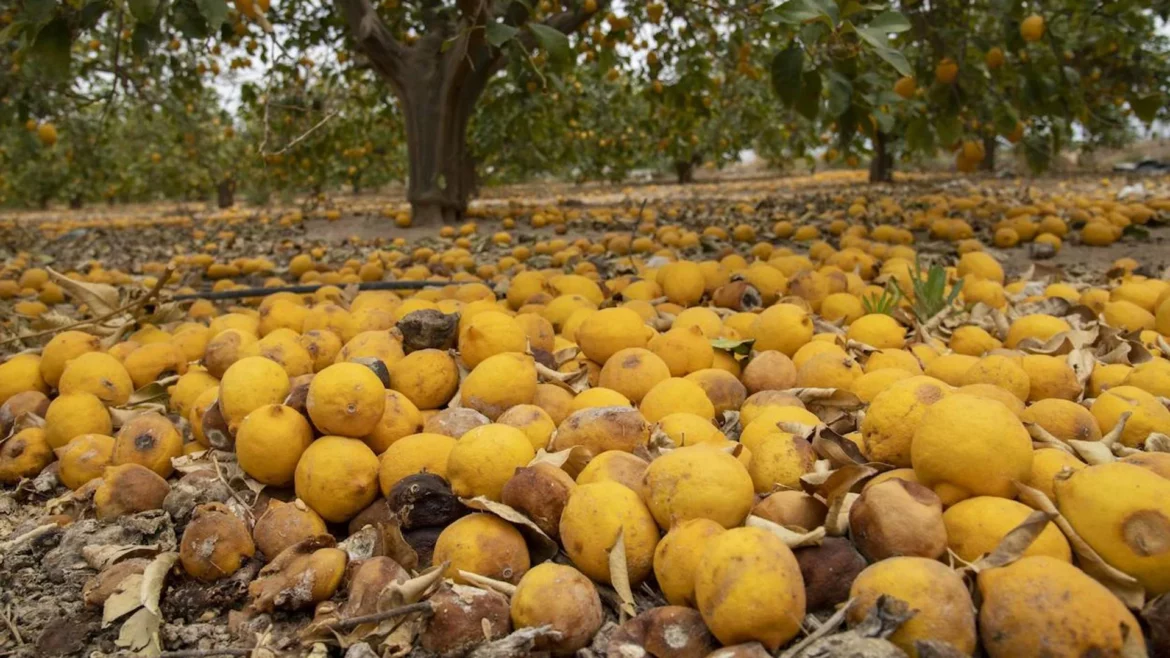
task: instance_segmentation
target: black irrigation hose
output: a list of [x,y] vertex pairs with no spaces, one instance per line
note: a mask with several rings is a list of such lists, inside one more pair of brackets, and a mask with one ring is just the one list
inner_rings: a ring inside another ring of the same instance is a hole
[[[298,294],[312,293],[326,286],[335,284],[314,284],[310,285],[294,285],[290,286],[251,288],[216,292],[210,291],[179,295],[175,295],[171,298],[176,301],[187,301],[200,299],[215,300],[240,299],[245,298],[261,297],[280,292],[286,292]],[[449,285],[460,283],[452,280],[424,280],[422,281],[386,281],[364,282],[358,284],[359,290],[415,290]]]

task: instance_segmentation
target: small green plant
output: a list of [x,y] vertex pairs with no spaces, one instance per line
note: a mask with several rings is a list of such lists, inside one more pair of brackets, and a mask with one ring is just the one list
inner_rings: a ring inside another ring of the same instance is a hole
[[872,294],[867,295],[862,298],[862,304],[864,309],[867,314],[879,314],[892,315],[902,297],[901,292],[892,278],[886,284],[881,294]]
[[925,323],[953,304],[962,289],[964,280],[959,278],[948,292],[946,270],[940,265],[932,265],[928,270],[924,270],[920,261],[916,261],[915,268],[911,273],[911,285],[913,296],[907,295],[906,291],[902,290],[895,280],[891,280],[901,296],[912,299],[911,311],[920,323]]

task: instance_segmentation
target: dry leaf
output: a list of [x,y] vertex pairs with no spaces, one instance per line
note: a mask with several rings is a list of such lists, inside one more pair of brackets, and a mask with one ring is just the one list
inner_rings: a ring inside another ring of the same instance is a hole
[[93,315],[102,316],[107,315],[117,310],[121,305],[118,290],[114,286],[77,281],[66,276],[50,268],[46,268],[49,275],[77,304],[84,303]]
[[510,598],[515,594],[516,586],[510,583],[467,571],[459,570],[459,575],[468,582],[482,589],[494,591]]
[[842,536],[848,528],[847,504],[851,490],[859,483],[877,474],[878,469],[868,465],[853,464],[844,466],[833,471],[826,477],[809,478],[802,475],[801,484],[806,492],[818,496],[824,500],[829,508],[825,529],[830,536]]
[[624,539],[624,528],[620,528],[614,544],[609,551],[608,565],[610,573],[611,583],[622,602],[621,609],[623,614],[632,617],[637,615],[637,608],[630,584],[626,549]]
[[31,412],[25,412],[17,416],[13,423],[12,427],[8,434],[0,439],[0,446],[20,432],[26,429],[35,428],[43,428],[45,425],[45,420],[41,417]]
[[446,570],[449,566],[449,562],[445,562],[439,565],[435,565],[421,573],[417,576],[403,583],[393,582],[382,591],[376,606],[378,612],[420,601],[435,585],[441,581]]
[[858,409],[866,405],[856,395],[844,389],[828,388],[794,388],[783,391],[797,397],[810,408],[817,406],[828,408]]
[[533,563],[545,562],[555,556],[559,550],[557,543],[546,535],[537,525],[526,516],[508,505],[490,500],[483,496],[479,496],[471,499],[459,499],[463,504],[473,509],[488,512],[508,522],[519,526],[518,530],[524,535],[529,545],[529,549]]
[[99,545],[83,546],[81,553],[87,564],[96,570],[101,571],[118,562],[132,558],[145,558],[157,556],[161,550],[161,546],[157,544],[149,545]]
[[[574,446],[565,450],[554,452],[548,452],[543,449],[538,450],[535,456],[527,465],[532,466],[541,463],[546,463],[564,470],[573,478],[583,470],[591,458],[589,451],[582,446]],[[550,438],[550,442],[556,436],[554,431],[554,436]]]
[[1165,434],[1157,433],[1151,433],[1147,438],[1144,444],[1144,449],[1149,452],[1170,452],[1170,437]]
[[1106,563],[1095,550],[1084,541],[1043,492],[1016,481],[1020,501],[1036,509],[1048,513],[1067,538],[1071,547],[1078,558],[1079,565],[1083,571],[1107,587],[1131,609],[1140,610],[1145,601],[1145,590],[1137,580]]
[[1088,441],[1072,440],[1067,444],[1075,451],[1075,455],[1087,464],[1093,465],[1110,463],[1116,461],[1116,457],[1110,447],[1102,441]]
[[827,426],[818,426],[811,442],[812,449],[821,457],[831,462],[833,466],[838,468],[847,465],[854,464],[859,465],[864,464],[868,461],[855,444]]
[[160,616],[145,608],[141,608],[122,625],[115,644],[127,650],[136,656],[152,657],[161,655],[161,645],[159,635],[161,620]]
[[142,387],[133,392],[130,397],[127,404],[127,408],[134,408],[142,404],[155,402],[164,405],[164,410],[169,397],[167,389],[167,380],[173,383],[178,379],[173,377],[168,377],[166,380],[153,382]]
[[1047,448],[1060,450],[1067,453],[1075,456],[1076,452],[1067,444],[1054,436],[1038,424],[1030,422],[1022,423],[1029,433],[1033,441],[1033,448]]
[[1020,559],[1024,553],[1047,527],[1054,516],[1050,513],[1040,510],[1036,510],[1004,537],[992,552],[979,559],[968,568],[976,574],[983,570],[1009,565]]
[[1087,348],[1078,348],[1069,352],[1067,358],[1067,362],[1074,372],[1077,381],[1082,391],[1096,366],[1096,358],[1091,350]]
[[802,533],[793,531],[781,525],[757,516],[749,515],[744,526],[758,528],[766,530],[777,536],[791,549],[808,546],[819,546],[827,535],[825,527],[819,527],[807,532]]
[[121,427],[136,417],[149,413],[156,413],[165,415],[167,410],[165,405],[154,402],[145,402],[132,407],[112,407],[108,409],[115,428]]
[[157,615],[161,613],[158,607],[166,577],[175,564],[179,557],[178,553],[173,551],[159,554],[144,571],[141,592],[141,602],[144,608]]
[[142,607],[141,592],[145,574],[131,574],[122,580],[113,593],[107,598],[103,608],[102,627],[107,627],[116,620]]
[[1119,442],[1120,438],[1129,419],[1133,415],[1129,410],[1121,413],[1115,426],[1106,434],[1102,437],[1101,442],[1106,445],[1112,447]]
[[575,394],[582,392],[590,388],[587,369],[583,368],[567,373],[562,373],[551,369],[535,361],[535,366],[541,383],[550,383],[561,387]]

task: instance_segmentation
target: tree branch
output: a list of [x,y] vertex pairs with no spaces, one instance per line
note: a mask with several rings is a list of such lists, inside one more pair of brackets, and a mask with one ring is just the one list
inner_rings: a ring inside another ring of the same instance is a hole
[[[608,0],[601,0],[598,4],[597,10],[593,12],[585,12],[583,1],[578,8],[563,11],[548,18],[541,23],[555,29],[567,35],[572,34],[582,27],[592,17],[605,11],[610,4]],[[521,33],[518,37],[525,48],[530,49],[537,45],[534,35],[530,31]],[[527,22],[527,16],[524,16],[525,20],[518,23]]]
[[374,9],[369,0],[335,0],[336,4],[343,14],[347,25],[358,47],[368,58],[378,72],[397,86],[401,86],[404,72],[402,63],[409,50],[396,40]]

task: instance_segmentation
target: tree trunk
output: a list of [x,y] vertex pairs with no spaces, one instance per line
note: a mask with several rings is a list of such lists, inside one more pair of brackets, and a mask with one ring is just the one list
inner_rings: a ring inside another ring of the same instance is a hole
[[[398,94],[406,125],[409,170],[407,196],[412,208],[414,225],[427,225],[462,221],[469,200],[475,190],[475,164],[467,148],[466,134],[475,106],[487,83],[488,73],[457,76],[462,63],[452,62],[440,52],[429,58],[420,52],[409,60],[413,73]],[[460,77],[465,78],[462,84],[456,81]],[[441,43],[439,39],[436,43],[436,52]]]
[[996,152],[998,141],[996,135],[984,135],[983,142],[985,156],[981,164],[981,169],[988,172],[994,172],[996,163]]
[[83,208],[83,198],[79,193],[70,199],[69,205],[70,209],[74,209],[75,210]]
[[869,183],[887,183],[893,181],[894,159],[888,148],[888,136],[884,133],[879,131],[874,133],[873,145],[874,151],[869,170]]
[[234,179],[230,178],[225,178],[217,184],[217,204],[220,209],[225,209],[233,206],[235,202],[234,197],[236,186]]
[[[370,0],[335,0],[360,51],[368,57],[372,66],[391,87],[404,116],[409,168],[407,191],[415,226],[460,221],[476,188],[475,166],[467,147],[467,128],[477,103],[491,77],[507,62],[503,50],[486,41],[487,24],[496,22],[496,3],[459,0],[454,11],[440,10],[442,2],[422,3],[424,34],[410,46],[402,45],[377,15]],[[542,23],[567,35],[584,24],[593,13],[584,10],[582,6],[553,15]],[[536,47],[535,34],[519,29],[530,17],[523,3],[510,3],[504,17],[506,24],[517,29],[517,39],[524,48]],[[608,5],[608,0],[601,0],[599,9]]]
[[682,160],[676,161],[674,166],[678,184],[682,185],[695,182],[695,170],[702,162],[702,153],[696,153],[691,156],[689,160]]

